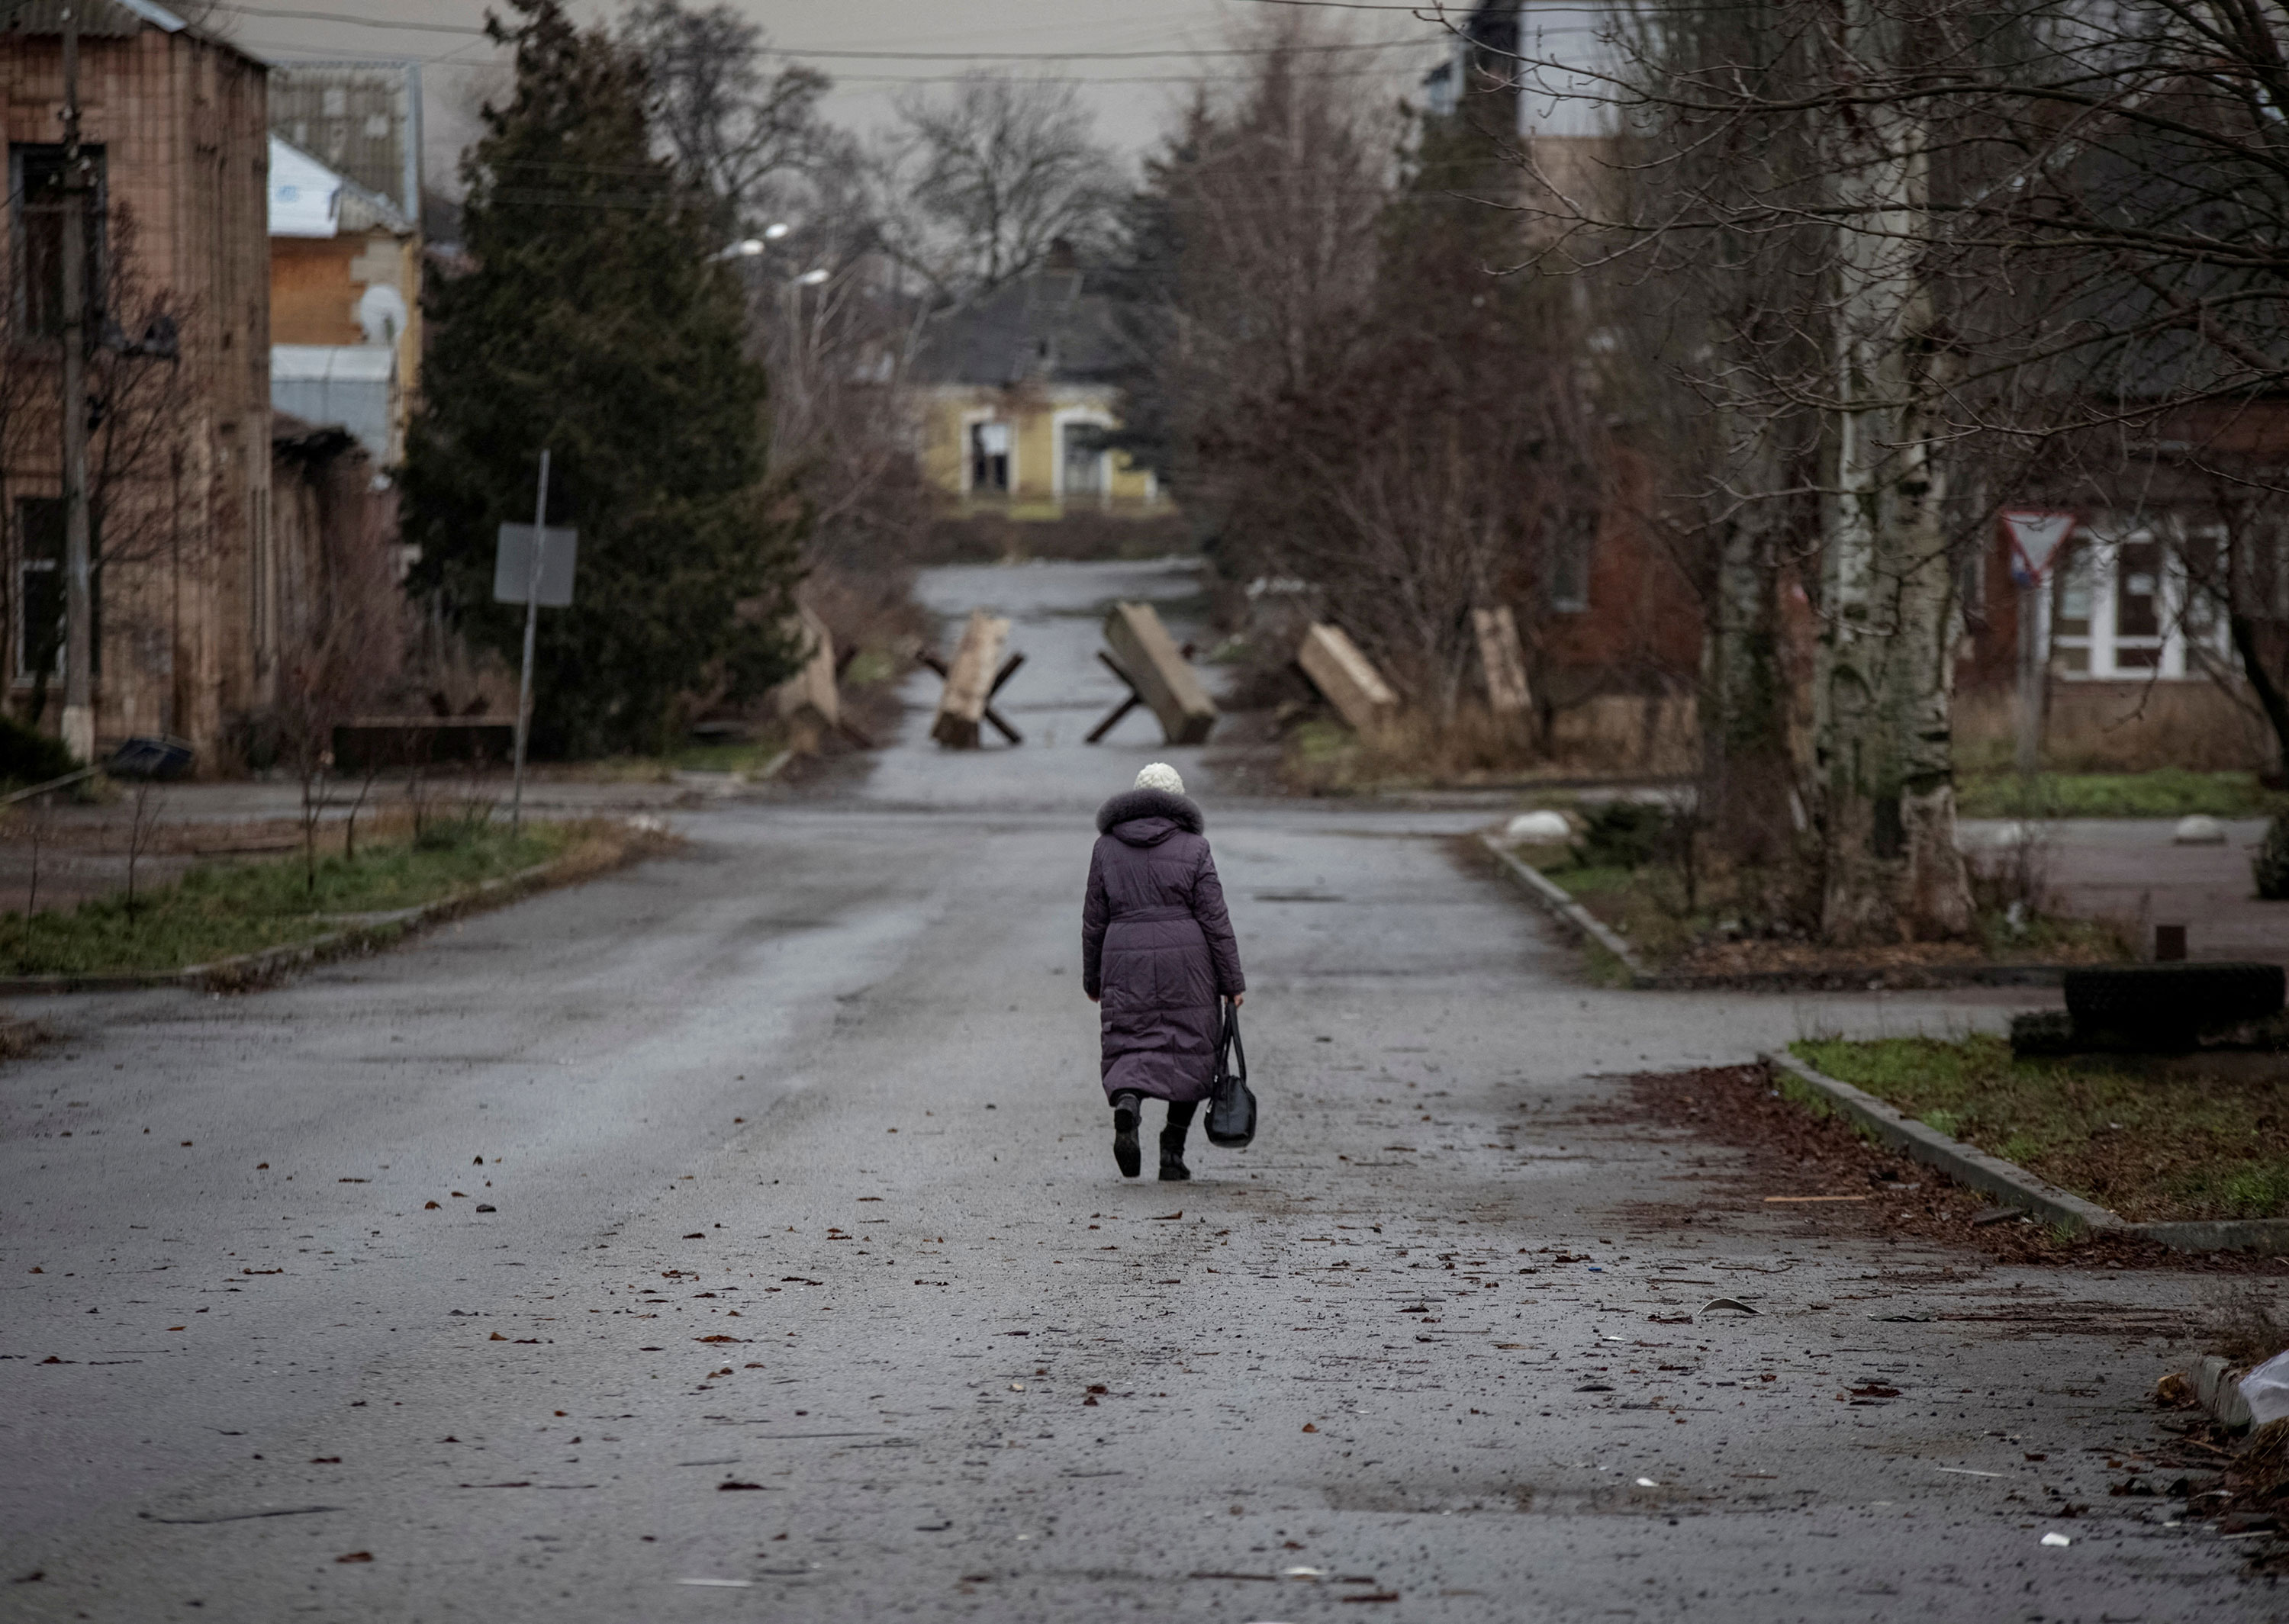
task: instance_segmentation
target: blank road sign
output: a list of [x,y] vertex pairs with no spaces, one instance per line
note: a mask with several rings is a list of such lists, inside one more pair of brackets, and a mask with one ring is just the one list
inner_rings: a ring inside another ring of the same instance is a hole
[[[534,527],[529,524],[504,523],[498,529],[493,594],[497,602],[525,603],[533,570],[532,543]],[[545,532],[540,565],[538,601],[539,607],[568,607],[572,603],[577,530],[568,528],[548,527]]]

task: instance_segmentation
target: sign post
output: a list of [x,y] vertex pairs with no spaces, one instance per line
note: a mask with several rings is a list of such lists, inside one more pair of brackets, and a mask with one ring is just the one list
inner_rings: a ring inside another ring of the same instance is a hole
[[2016,594],[2018,643],[2016,770],[2030,778],[2039,770],[2048,660],[2048,617],[2043,593],[2048,571],[2077,526],[2077,516],[2070,513],[2047,510],[2008,510],[1999,514],[2012,549],[2011,573]]
[[539,607],[568,607],[570,602],[578,532],[570,529],[551,529],[546,525],[550,451],[542,450],[534,522],[530,527],[504,523],[498,531],[494,592],[495,601],[526,605],[519,699],[514,728],[512,832],[521,831],[522,788],[527,753],[532,700],[538,612]]

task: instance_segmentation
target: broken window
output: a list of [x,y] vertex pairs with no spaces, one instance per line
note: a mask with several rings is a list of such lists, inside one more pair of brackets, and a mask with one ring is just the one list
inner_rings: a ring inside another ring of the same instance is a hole
[[969,488],[974,493],[1007,494],[1010,489],[1010,425],[1001,421],[981,421],[969,426]]
[[[44,668],[52,679],[64,673],[67,601],[64,566],[66,552],[65,502],[60,498],[20,498],[16,506],[16,548],[18,623],[15,628],[15,675],[31,681]],[[92,624],[96,635],[92,649],[92,670],[101,673],[100,567],[91,570]]]
[[1065,496],[1103,496],[1109,489],[1109,456],[1105,449],[1106,428],[1101,424],[1076,421],[1062,425],[1063,457],[1062,490]]
[[1583,613],[1589,609],[1591,563],[1599,518],[1594,512],[1575,511],[1560,514],[1551,525],[1548,555],[1547,591],[1550,609],[1558,613]]
[[19,614],[16,675],[28,680],[44,669],[52,675],[62,674],[66,598],[62,562],[65,552],[65,505],[60,498],[24,498],[17,503]]
[[[63,147],[53,144],[18,144],[10,147],[10,185],[15,314],[20,333],[48,338],[60,336],[63,329],[62,270],[66,169]],[[83,228],[85,265],[85,315],[91,330],[99,330],[102,288],[106,203],[104,156],[101,148],[84,145],[81,150],[87,167]]]

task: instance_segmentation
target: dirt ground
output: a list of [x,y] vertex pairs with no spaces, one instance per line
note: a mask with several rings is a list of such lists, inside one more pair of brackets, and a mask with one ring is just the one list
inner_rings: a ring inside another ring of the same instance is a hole
[[[1937,1240],[1973,1249],[1998,1262],[2054,1264],[2072,1269],[2161,1269],[2289,1278],[2289,1260],[2226,1253],[2188,1254],[2149,1241],[2116,1235],[2066,1238],[2028,1219],[1974,1222],[1998,1209],[1989,1197],[1955,1183],[1935,1170],[1862,1138],[1838,1118],[1818,1118],[1774,1090],[1761,1064],[1631,1077],[1628,1118],[1686,1130],[1711,1142],[1750,1152],[1745,1171],[1728,1178],[1711,1174],[1712,1201],[1647,1214],[1681,1226],[1722,1224],[1729,1218],[1793,1210],[1805,1233],[1824,1238],[1840,1235]],[[1770,1196],[1851,1197],[1846,1200],[1770,1202]],[[2055,1317],[2059,1304],[2040,1310]]]

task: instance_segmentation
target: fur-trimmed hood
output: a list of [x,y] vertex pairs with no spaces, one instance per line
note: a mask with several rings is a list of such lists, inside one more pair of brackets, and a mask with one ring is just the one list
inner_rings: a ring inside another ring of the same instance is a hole
[[[1199,807],[1189,798],[1156,789],[1140,788],[1116,794],[1102,806],[1096,818],[1099,833],[1113,833],[1132,844],[1154,844],[1177,829],[1197,835],[1204,832],[1204,818]],[[1156,830],[1148,827],[1137,831],[1139,840],[1120,832],[1125,824],[1163,822],[1170,827]]]

